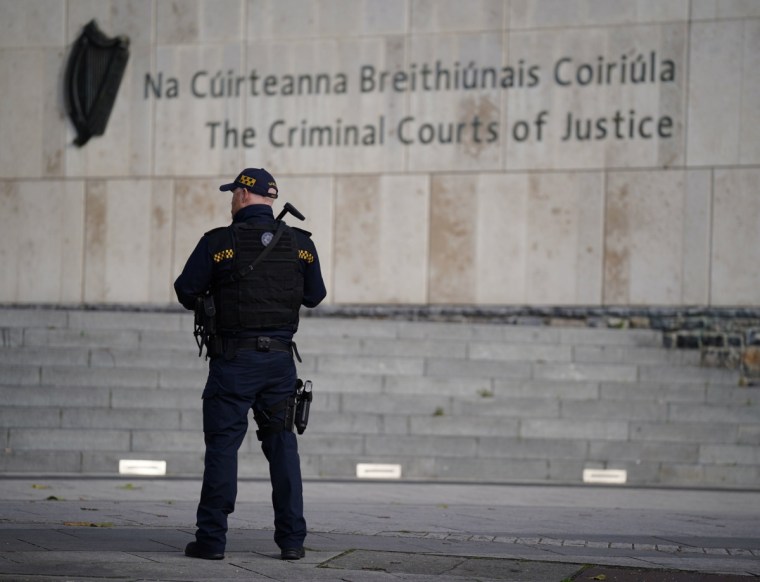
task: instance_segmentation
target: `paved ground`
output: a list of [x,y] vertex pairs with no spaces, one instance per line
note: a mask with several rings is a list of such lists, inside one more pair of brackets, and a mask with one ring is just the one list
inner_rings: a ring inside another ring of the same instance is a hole
[[744,492],[610,488],[311,481],[304,483],[310,534],[307,540],[307,558],[298,562],[281,562],[272,538],[269,483],[249,480],[240,484],[237,509],[231,518],[226,560],[215,562],[185,558],[181,550],[193,537],[194,509],[200,485],[196,480],[39,478],[32,479],[0,478],[0,580],[28,581],[83,580],[91,582],[116,580],[215,581],[224,580],[461,581],[465,580],[539,582],[603,580],[610,582],[727,582],[760,575],[760,492]]

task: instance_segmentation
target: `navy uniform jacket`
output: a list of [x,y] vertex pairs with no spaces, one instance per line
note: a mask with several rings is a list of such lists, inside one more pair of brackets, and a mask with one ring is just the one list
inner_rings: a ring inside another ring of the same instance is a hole
[[[209,236],[203,236],[191,254],[182,272],[173,285],[180,303],[188,310],[194,310],[196,298],[210,290],[212,282],[230,271],[233,260],[214,261],[213,251],[209,246]],[[307,307],[315,307],[326,297],[326,290],[322,277],[317,251],[313,242],[305,231],[293,228],[301,258],[299,262],[304,278],[304,292],[302,304]],[[264,223],[270,220],[273,224],[273,231],[276,227],[272,208],[267,205],[252,205],[243,208],[234,215],[233,222],[249,222]],[[286,340],[292,339],[292,332],[285,330],[266,331],[266,336]]]

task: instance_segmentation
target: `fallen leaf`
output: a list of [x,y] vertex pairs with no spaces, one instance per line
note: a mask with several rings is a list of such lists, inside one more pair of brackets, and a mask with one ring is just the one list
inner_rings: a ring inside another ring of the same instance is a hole
[[38,484],[32,484],[32,488],[40,490],[48,489],[52,488],[48,485]]
[[589,578],[592,580],[601,581],[605,581],[607,578],[608,577],[604,574],[600,574],[596,576]]

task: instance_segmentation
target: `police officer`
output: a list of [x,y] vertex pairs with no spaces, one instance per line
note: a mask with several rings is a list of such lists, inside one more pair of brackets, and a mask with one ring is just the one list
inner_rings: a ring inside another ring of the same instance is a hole
[[207,559],[223,559],[226,543],[227,517],[234,509],[237,491],[237,453],[247,431],[249,410],[253,410],[259,428],[257,435],[269,464],[274,512],[275,540],[285,561],[304,558],[305,521],[303,515],[302,484],[296,436],[286,421],[296,388],[293,336],[298,327],[300,306],[316,307],[326,295],[317,252],[308,232],[288,226],[274,218],[272,204],[278,196],[278,187],[272,175],[264,169],[246,168],[231,183],[222,185],[219,190],[231,192],[232,225],[207,232],[196,245],[174,287],[179,301],[186,309],[195,309],[197,297],[211,294],[215,303],[217,335],[209,349],[209,374],[203,393],[203,424],[205,447],[205,462],[202,488],[197,513],[196,541],[187,544],[185,556]]

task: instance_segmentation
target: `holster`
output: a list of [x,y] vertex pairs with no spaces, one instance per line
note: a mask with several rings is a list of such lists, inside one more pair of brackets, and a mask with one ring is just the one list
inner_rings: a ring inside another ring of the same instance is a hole
[[[308,379],[305,383],[299,378],[296,383],[296,393],[268,409],[263,409],[255,404],[253,408],[254,418],[259,428],[256,432],[257,437],[259,441],[285,430],[292,432],[295,427],[299,435],[305,431],[308,423],[310,406],[312,399],[312,382]],[[284,411],[284,421],[273,421],[272,417],[280,411]]]
[[297,390],[296,397],[295,416],[294,423],[299,435],[304,433],[308,424],[310,411],[310,407],[312,400],[312,383],[309,379],[303,382],[299,379],[296,386],[300,385]]
[[222,353],[221,338],[216,335],[216,310],[212,294],[197,297],[194,312],[194,334],[199,350],[199,357],[202,356],[204,345],[206,348],[206,358],[213,357]]

